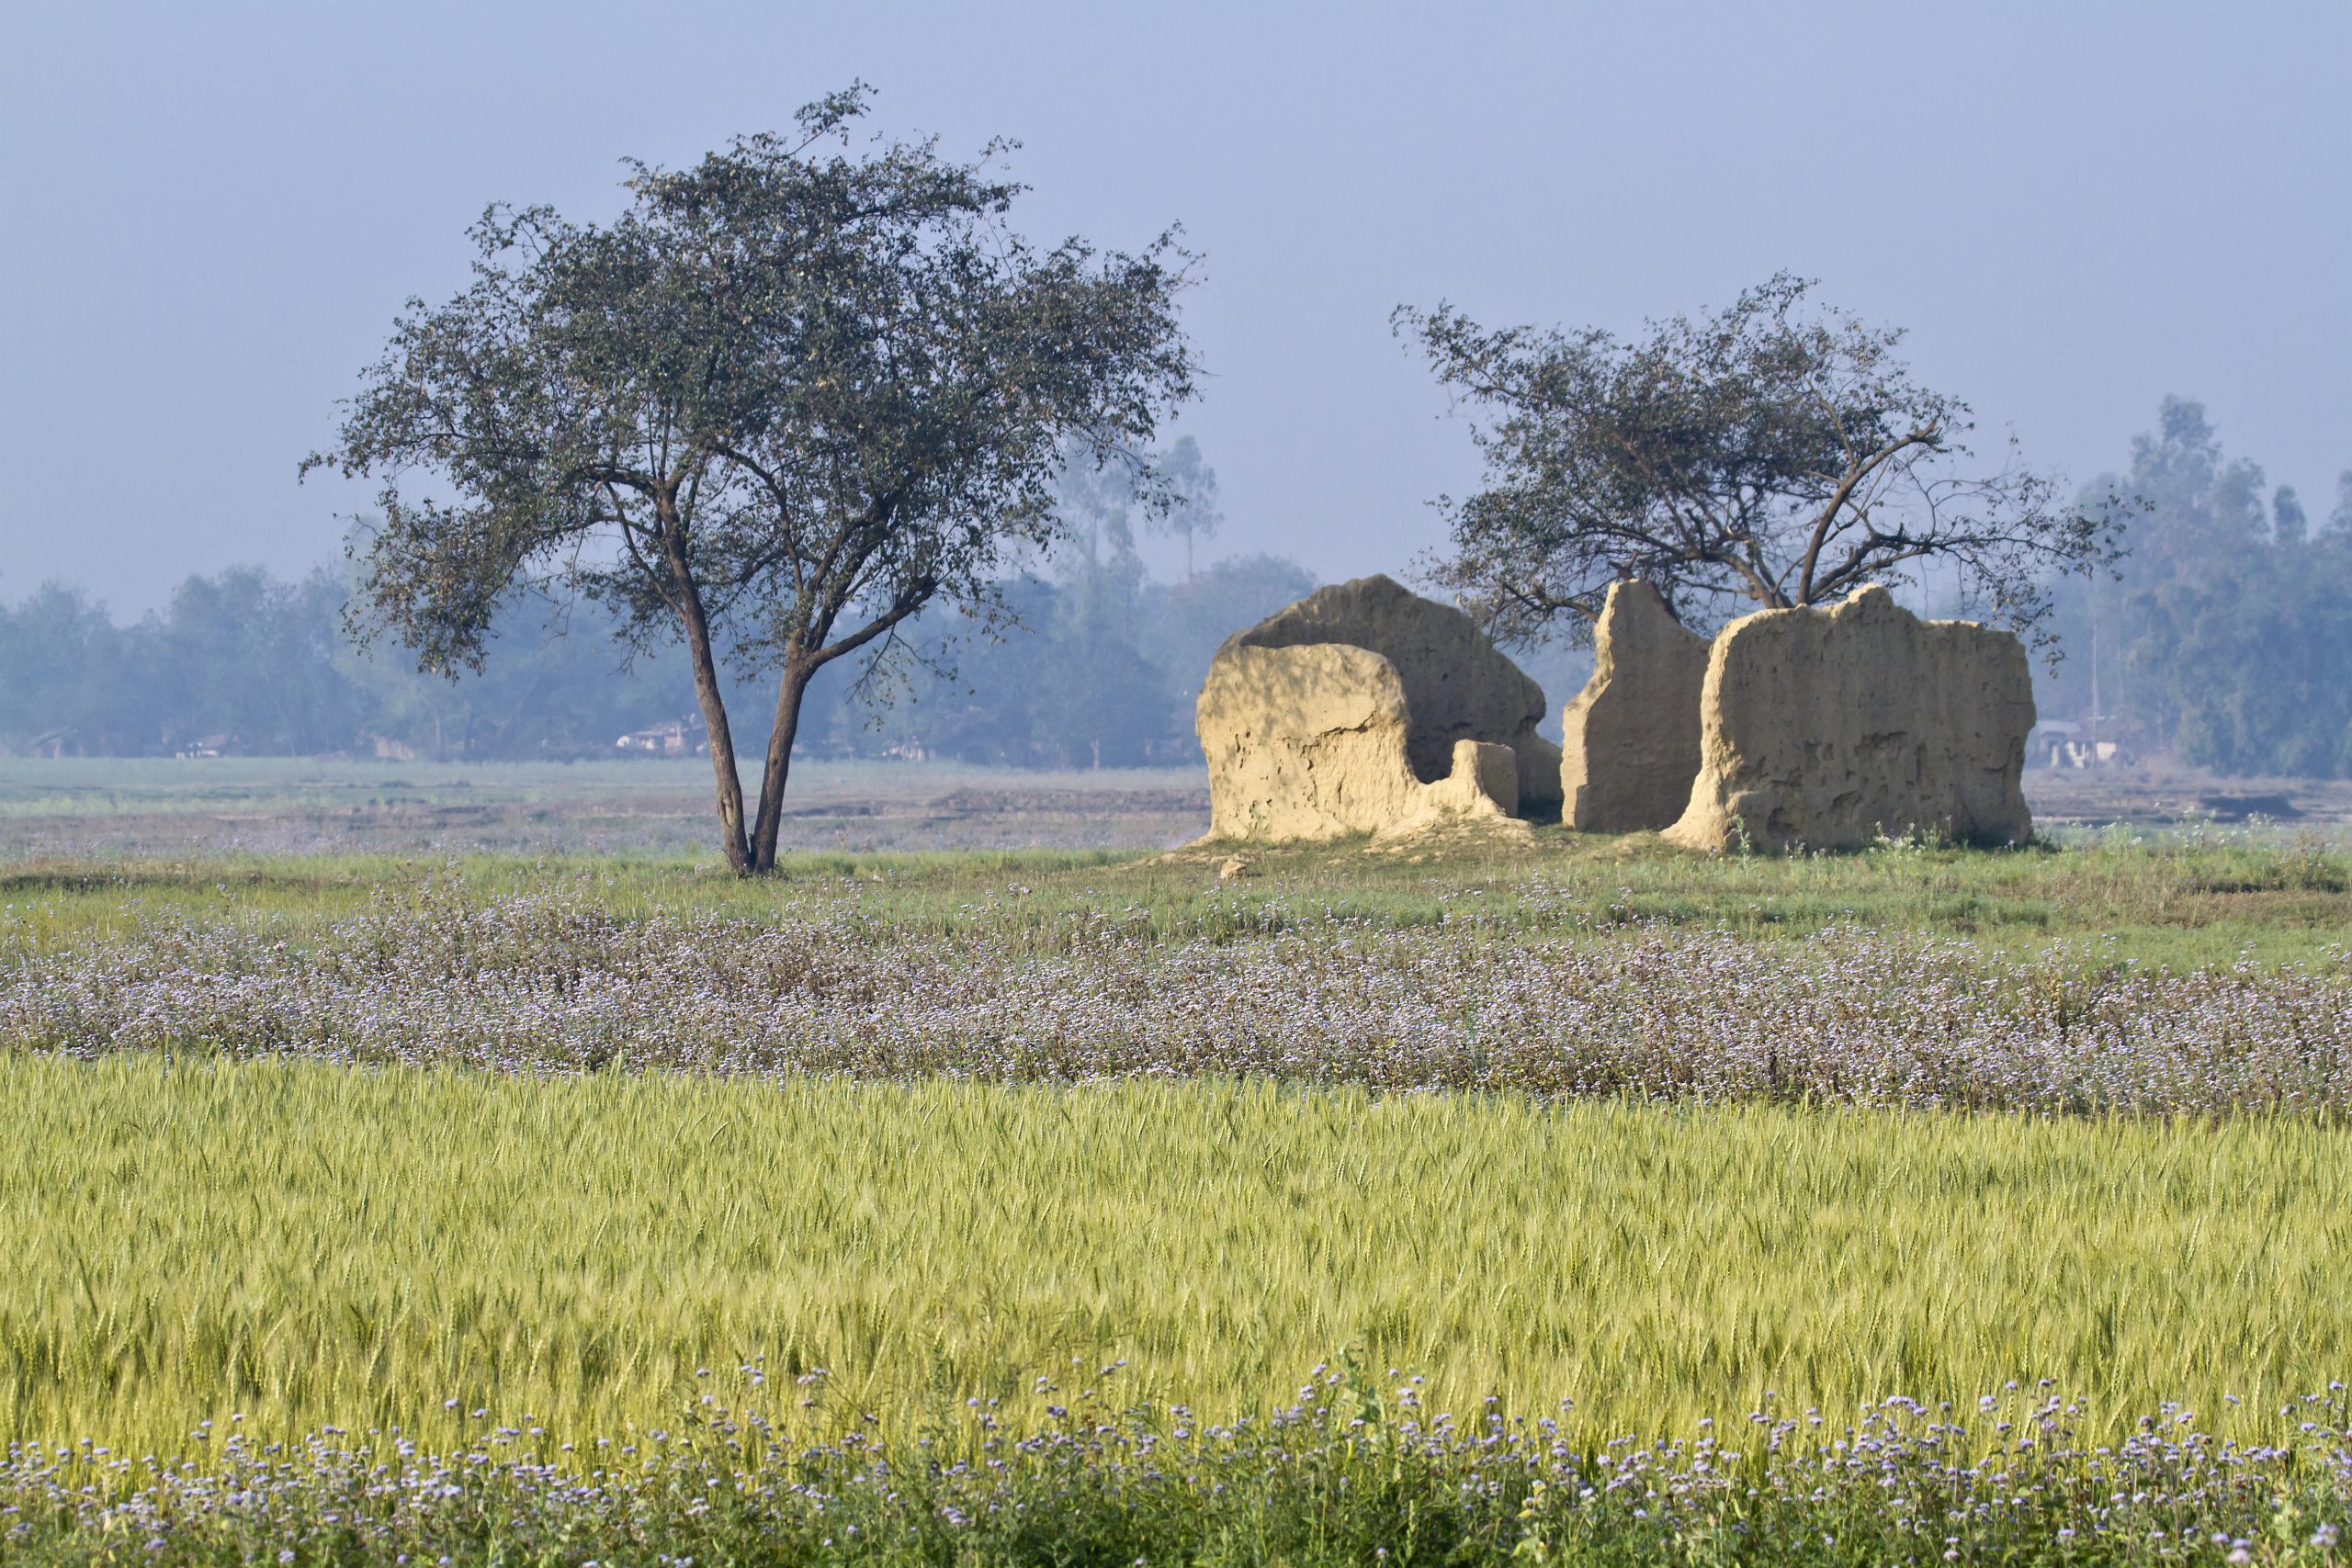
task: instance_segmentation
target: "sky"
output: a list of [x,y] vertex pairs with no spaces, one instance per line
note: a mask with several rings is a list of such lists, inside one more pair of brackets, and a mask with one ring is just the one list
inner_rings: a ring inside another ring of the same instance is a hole
[[1406,570],[1443,539],[1431,498],[1476,485],[1469,430],[1386,323],[1395,306],[1451,300],[1478,321],[1638,329],[1645,319],[1716,308],[1781,268],[1820,279],[1821,297],[1878,325],[1902,326],[1919,378],[1973,404],[1984,437],[2018,436],[2028,460],[2082,480],[2121,464],[2167,392],[2202,399],[2226,443],[2324,513],[2352,457],[2352,4],[1549,5],[701,4],[119,5],[0,1],[0,600],[54,578],[88,585],[122,615],[158,606],[186,574],[254,561],[289,573],[333,558],[364,490],[295,472],[322,446],[406,298],[444,299],[464,283],[468,226],[490,202],[548,203],[577,220],[616,214],[624,156],[678,166],[857,78],[876,89],[872,125],[968,155],[992,135],[1019,138],[1017,224],[1041,242],[1073,233],[1132,250],[1176,221],[1205,261],[1184,317],[1207,376],[1182,422],[1221,477],[1227,526],[1207,554],[1271,549],[1328,578]]

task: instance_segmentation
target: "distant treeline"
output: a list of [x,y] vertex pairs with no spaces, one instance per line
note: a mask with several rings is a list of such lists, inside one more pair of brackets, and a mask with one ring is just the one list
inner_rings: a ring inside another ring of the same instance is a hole
[[[694,750],[702,740],[689,672],[676,647],[630,651],[598,606],[524,600],[505,609],[485,670],[453,682],[419,673],[397,645],[358,650],[343,630],[346,581],[324,568],[291,582],[254,567],[187,579],[164,609],[121,625],[85,589],[51,583],[0,609],[0,750],[19,755],[379,755],[500,759],[615,756],[632,734],[640,751]],[[1229,557],[1173,583],[1153,580],[1122,538],[1105,558],[1076,546],[1046,569],[1005,581],[1001,592],[1021,625],[997,637],[945,610],[928,615],[860,691],[852,660],[826,670],[810,696],[798,747],[804,756],[929,756],[1030,767],[1135,766],[1196,761],[1190,704],[1221,638],[1311,590],[1314,580],[1294,561],[1265,556]],[[774,677],[751,671],[729,703],[753,756],[763,745]]]
[[2258,463],[2227,457],[2202,404],[2170,397],[2162,404],[2157,430],[2135,440],[2130,468],[2086,486],[2086,499],[2127,496],[2129,553],[2119,579],[2066,584],[2056,620],[2066,659],[2037,691],[2041,717],[2091,727],[2139,756],[2168,756],[2224,774],[2352,777],[2352,469],[2346,472],[2324,518],[2289,485],[2270,489]]
[[[690,677],[674,646],[631,652],[596,605],[521,601],[505,610],[485,671],[453,682],[419,674],[396,645],[360,652],[344,634],[345,578],[324,568],[296,582],[240,568],[187,580],[164,610],[119,625],[88,592],[52,583],[0,606],[0,752],[112,755],[351,753],[504,759],[615,756],[621,737],[650,731],[639,750],[694,749],[700,740]],[[2155,431],[2136,440],[2130,468],[2085,486],[2086,503],[2130,496],[2121,577],[2064,583],[2056,608],[2064,661],[2036,672],[2040,714],[2145,759],[2172,758],[2227,774],[2352,777],[2352,471],[2323,516],[2249,460],[2227,457],[2201,404],[2168,398]],[[923,756],[1030,767],[1135,766],[1196,761],[1190,707],[1217,643],[1315,586],[1297,563],[1264,554],[1225,558],[1171,583],[1148,573],[1122,521],[1107,512],[1052,560],[1001,585],[1021,626],[1000,637],[944,609],[927,615],[862,691],[851,661],[820,675],[799,737],[803,755]],[[1514,653],[1546,689],[1551,721],[1584,679],[1587,655],[1553,648]],[[774,677],[752,671],[729,697],[741,747],[762,747]]]

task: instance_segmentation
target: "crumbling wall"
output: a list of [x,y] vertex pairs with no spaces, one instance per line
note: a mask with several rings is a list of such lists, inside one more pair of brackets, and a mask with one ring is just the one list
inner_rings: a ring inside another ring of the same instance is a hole
[[1382,574],[1325,587],[1228,639],[1217,658],[1239,648],[1274,649],[1336,644],[1366,649],[1385,658],[1400,678],[1408,717],[1405,747],[1413,776],[1423,783],[1436,783],[1453,771],[1456,743],[1464,739],[1510,746],[1516,757],[1520,793],[1517,815],[1550,818],[1559,805],[1559,750],[1535,733],[1545,709],[1543,690],[1492,644],[1464,612],[1416,594]]
[[2032,829],[2020,785],[2025,738],[2035,717],[2025,649],[2013,635],[1963,621],[1920,621],[1880,588],[1868,586],[1833,608],[1758,612],[1731,623],[1713,643],[1700,702],[1702,765],[1682,817],[1664,835],[1674,843],[1704,850],[1852,847],[1885,834],[1934,833],[1962,842],[2022,842]]
[[1660,829],[1672,825],[1685,811],[1701,763],[1701,700],[1710,656],[1710,641],[1679,625],[1653,584],[1639,580],[1612,583],[1595,629],[1595,664],[1589,682],[1564,711],[1561,777],[1563,822],[1580,829],[1616,832]]
[[1445,778],[1419,786],[1408,816],[1384,831],[1394,836],[1408,835],[1442,823],[1468,819],[1511,820],[1521,792],[1517,756],[1512,748],[1498,744],[1465,739],[1455,742],[1451,767]]
[[1401,676],[1389,660],[1363,647],[1334,643],[1264,648],[1228,643],[1213,663],[1196,707],[1197,730],[1208,761],[1214,840],[1310,840],[1408,829],[1449,819],[1509,818],[1517,805],[1520,788],[1516,760],[1507,748],[1464,740],[1452,749],[1446,773],[1428,784],[1417,777],[1408,759],[1409,710]]

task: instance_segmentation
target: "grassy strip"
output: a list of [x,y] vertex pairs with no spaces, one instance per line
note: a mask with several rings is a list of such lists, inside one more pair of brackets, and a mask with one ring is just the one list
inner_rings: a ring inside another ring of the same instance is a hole
[[1377,1096],[1214,1080],[1054,1088],[729,1081],[615,1074],[558,1079],[272,1065],[190,1066],[122,1058],[0,1060],[0,1429],[22,1438],[173,1455],[204,1419],[282,1438],[328,1423],[391,1428],[443,1449],[464,1440],[468,1410],[524,1411],[561,1441],[646,1427],[707,1392],[739,1404],[755,1380],[827,1371],[797,1418],[842,1429],[872,1414],[902,1430],[978,1394],[1023,1428],[1046,1418],[1035,1374],[1125,1359],[1131,1395],[1230,1415],[1268,1408],[1303,1363],[1354,1345],[1375,1365],[1421,1369],[1433,1404],[1532,1413],[1572,1394],[1580,1440],[1700,1429],[1765,1404],[1839,1409],[1894,1390],[1934,1399],[2048,1375],[2113,1411],[2187,1399],[2227,1436],[2267,1438],[2278,1405],[2352,1369],[2352,1133],[2297,1118],[2240,1118],[2214,1123],[1911,1115],[1760,1107],[1682,1111],[1478,1096]]
[[1335,923],[1360,930],[1418,929],[1474,918],[1490,931],[1544,932],[1634,920],[1717,930],[1764,942],[1803,938],[1831,924],[1969,935],[2023,953],[2094,940],[2103,957],[2182,969],[2226,962],[2320,962],[2346,942],[2352,860],[2340,845],[2216,839],[1994,852],[1905,848],[1817,858],[1705,857],[1668,851],[1646,834],[1619,840],[1546,829],[1531,849],[1459,847],[1430,859],[1343,847],[1247,852],[1238,880],[1220,880],[1224,854],[1144,858],[1093,851],[788,855],[775,878],[747,883],[681,859],[425,860],[368,855],[130,863],[37,862],[0,870],[0,953],[119,934],[153,913],[273,925],[299,944],[307,931],[362,913],[382,890],[435,880],[478,902],[560,889],[618,919],[689,914],[778,922],[818,908],[845,908],[909,934],[989,934],[1052,945],[1069,924],[1114,918],[1160,942]]
[[1548,1420],[1425,1418],[1410,1387],[1385,1387],[1350,1370],[1318,1374],[1270,1419],[1205,1427],[1182,1409],[1120,1408],[1100,1382],[1038,1433],[1012,1439],[985,1408],[967,1422],[969,1446],[865,1435],[808,1447],[706,1397],[682,1430],[552,1451],[537,1426],[480,1426],[469,1441],[435,1454],[394,1433],[323,1433],[298,1445],[258,1444],[230,1429],[206,1462],[157,1467],[92,1449],[12,1448],[0,1470],[0,1552],[28,1563],[299,1564],[880,1564],[1221,1565],[1674,1563],[2341,1563],[2352,1556],[2352,1454],[2341,1390],[2296,1402],[2302,1435],[2289,1448],[2240,1449],[2171,1407],[2139,1419],[2112,1445],[2084,1442],[2080,1409],[2041,1388],[1989,1395],[1960,1411],[1886,1400],[1840,1429],[1764,1411],[1723,1435],[1579,1450]]

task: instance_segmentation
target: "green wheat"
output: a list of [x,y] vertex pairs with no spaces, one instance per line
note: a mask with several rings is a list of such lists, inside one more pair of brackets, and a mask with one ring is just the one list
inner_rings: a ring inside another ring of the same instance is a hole
[[899,1427],[991,1396],[1021,1421],[1118,1359],[1123,1397],[1183,1400],[1209,1416],[1278,1404],[1314,1362],[1352,1349],[1373,1369],[1425,1372],[1427,1404],[1471,1412],[1488,1393],[1528,1413],[1572,1396],[1581,1431],[1644,1434],[1739,1418],[1774,1391],[1791,1412],[1894,1393],[1959,1400],[2044,1375],[2118,1413],[2184,1399],[2214,1423],[2263,1424],[2284,1399],[2352,1372],[2352,1133],[2287,1118],[2181,1123],[1530,1103],[1510,1099],[1310,1091],[1219,1082],[1020,1089],[705,1081],[661,1076],[537,1079],[269,1064],[234,1066],[14,1058],[0,1074],[0,1431],[179,1453],[203,1419],[262,1433],[397,1426],[429,1442],[528,1414],[554,1443],[675,1424],[705,1393],[836,1431],[869,1411]]

